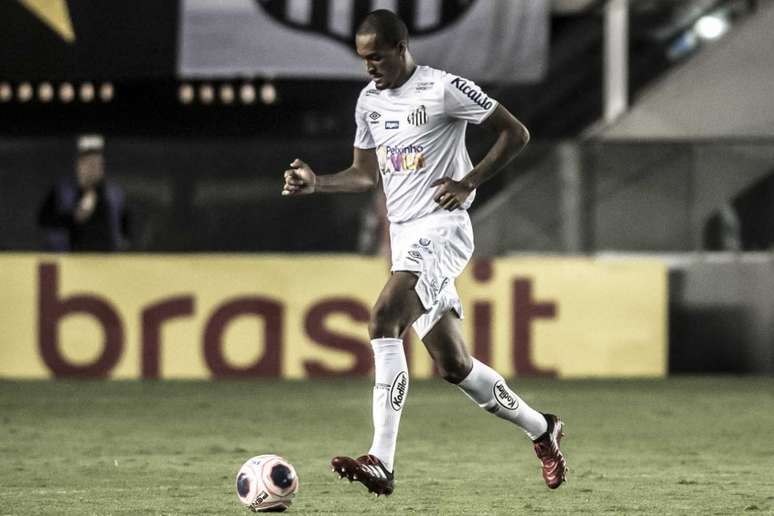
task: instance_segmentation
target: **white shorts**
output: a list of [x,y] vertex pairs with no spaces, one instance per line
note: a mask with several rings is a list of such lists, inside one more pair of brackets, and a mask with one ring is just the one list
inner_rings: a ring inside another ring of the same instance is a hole
[[463,318],[462,306],[454,284],[455,278],[460,275],[471,258],[474,248],[472,226],[467,211],[456,210],[452,212],[443,211],[403,223],[391,223],[390,228],[392,271],[407,271],[415,273],[418,278],[415,289],[426,312],[414,322],[413,328],[421,340],[449,310],[454,310],[459,318]]

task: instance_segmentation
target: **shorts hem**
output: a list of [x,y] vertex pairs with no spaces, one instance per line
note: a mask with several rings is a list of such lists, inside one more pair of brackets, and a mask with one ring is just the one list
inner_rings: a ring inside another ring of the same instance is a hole
[[[419,319],[412,325],[413,330],[421,341],[435,326],[446,313],[450,312],[454,312],[460,320],[464,319],[464,314],[460,303],[457,301],[447,310],[441,312],[437,312],[432,318],[430,323],[426,324],[421,324],[421,330],[417,328],[417,323]],[[427,317],[430,313],[425,313],[420,317]]]

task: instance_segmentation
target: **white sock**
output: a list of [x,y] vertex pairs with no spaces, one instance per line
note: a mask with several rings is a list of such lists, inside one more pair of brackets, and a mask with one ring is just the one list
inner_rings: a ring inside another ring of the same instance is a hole
[[533,441],[547,431],[547,422],[543,415],[529,406],[509,388],[501,375],[488,366],[473,357],[473,367],[468,376],[458,384],[459,388],[483,409],[499,417],[514,423],[523,429]]
[[374,352],[375,370],[375,384],[373,390],[373,415],[374,435],[369,454],[378,457],[389,471],[393,470],[394,457],[399,424],[402,411],[408,391],[409,383],[408,369],[401,339],[393,338],[381,338],[371,340],[372,347]]

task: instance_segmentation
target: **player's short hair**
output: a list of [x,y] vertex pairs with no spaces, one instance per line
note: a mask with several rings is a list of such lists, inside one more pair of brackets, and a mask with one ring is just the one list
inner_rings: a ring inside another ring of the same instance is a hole
[[99,153],[103,151],[104,147],[104,139],[102,135],[98,134],[82,134],[77,139],[76,147],[78,155],[83,155],[93,153]]
[[396,14],[389,10],[385,9],[379,9],[371,12],[365,17],[358,27],[356,34],[376,34],[377,40],[380,43],[391,47],[397,45],[399,41],[404,41],[408,43],[409,36],[407,26]]

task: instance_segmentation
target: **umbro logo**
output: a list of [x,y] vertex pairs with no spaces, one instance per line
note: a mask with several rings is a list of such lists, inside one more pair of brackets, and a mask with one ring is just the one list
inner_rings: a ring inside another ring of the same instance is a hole
[[368,115],[371,120],[378,120],[381,116],[381,114],[375,111],[372,112],[368,114],[370,115]]
[[421,106],[410,113],[407,118],[408,123],[415,126],[420,126],[426,124],[429,120],[425,105],[421,105]]

